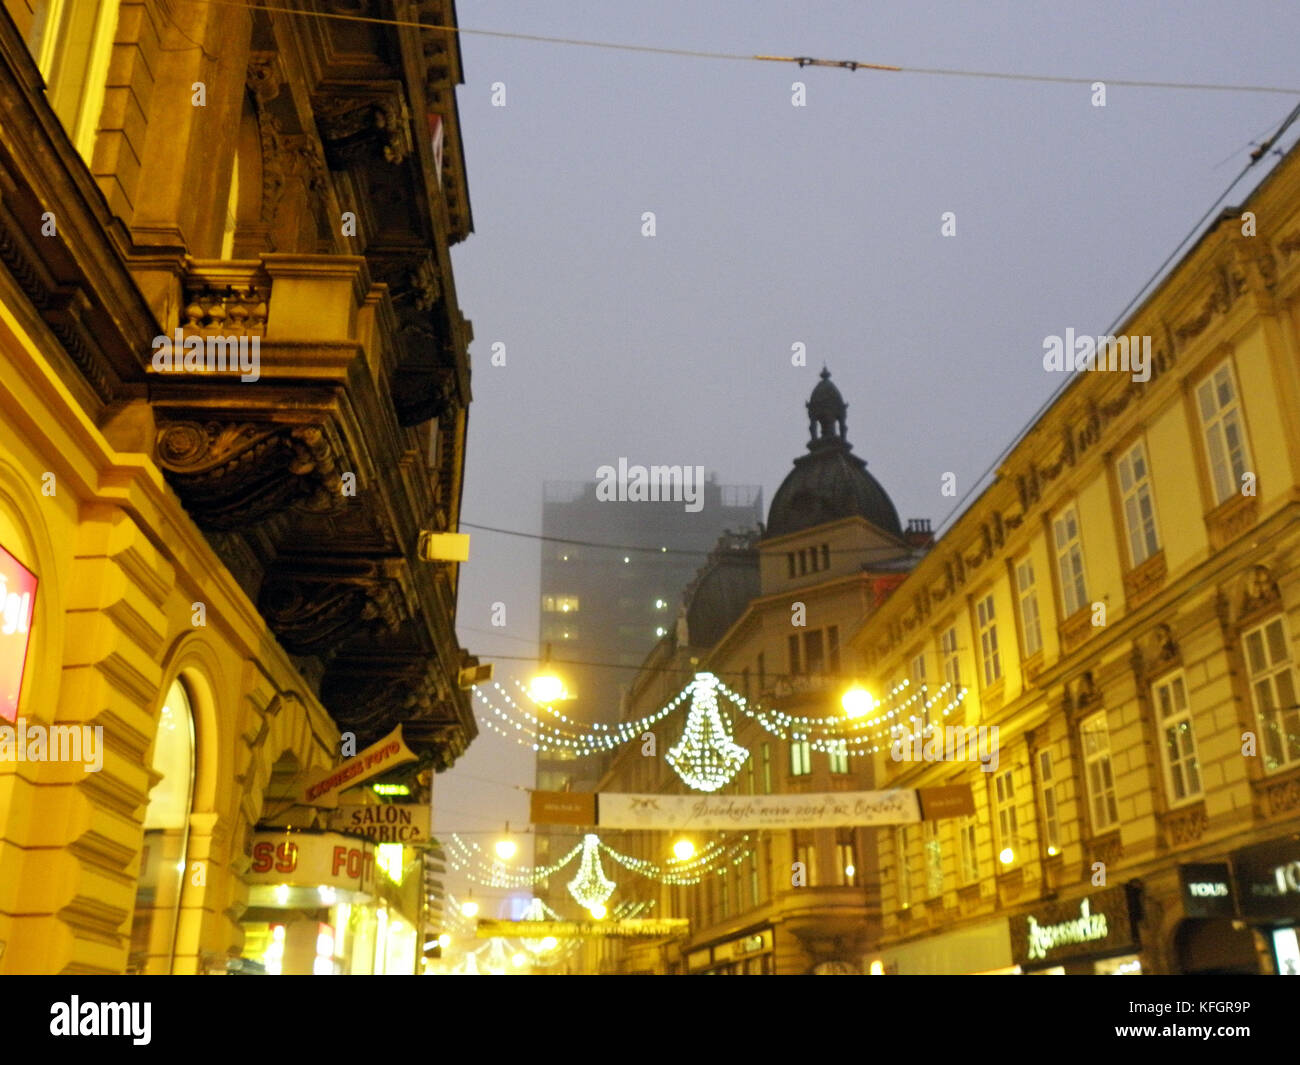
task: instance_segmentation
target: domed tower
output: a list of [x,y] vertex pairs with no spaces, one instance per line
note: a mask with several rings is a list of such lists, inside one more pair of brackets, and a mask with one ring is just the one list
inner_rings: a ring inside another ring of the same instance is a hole
[[902,540],[903,532],[895,507],[882,486],[866,469],[866,462],[854,455],[846,437],[847,404],[831,380],[829,371],[824,367],[806,405],[809,421],[808,453],[794,460],[794,467],[775,494],[769,512],[765,538],[775,538],[848,517],[862,517],[884,532]]

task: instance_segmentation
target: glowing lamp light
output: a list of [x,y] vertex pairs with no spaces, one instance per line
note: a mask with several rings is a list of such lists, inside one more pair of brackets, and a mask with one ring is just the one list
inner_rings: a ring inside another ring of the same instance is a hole
[[287,905],[290,894],[290,887],[286,884],[279,884],[274,890],[274,894],[277,904],[281,906]]
[[1007,847],[999,853],[999,859],[1003,865],[1009,865],[1013,863],[1015,859],[1013,848]]
[[1055,856],[1058,852],[1058,848],[1054,846],[1049,846],[1047,852],[1049,856]]
[[856,872],[855,866],[851,864],[845,866],[844,871],[845,875],[850,879],[854,877]]
[[546,936],[541,941],[541,948],[545,951],[553,950],[558,944],[556,937],[550,936]]
[[590,907],[589,911],[594,920],[601,920],[606,917],[608,912],[607,908],[604,904],[598,903]]
[[527,963],[527,956],[522,952],[516,952],[512,957],[512,964],[517,968],[523,968]]
[[530,697],[536,702],[542,704],[548,704],[558,701],[563,698],[565,689],[562,680],[557,676],[551,673],[544,673],[532,678],[528,690]]
[[447,933],[442,933],[437,938],[437,942],[440,948],[445,949],[449,948],[451,941],[451,936]]
[[884,971],[882,961],[878,960],[872,960],[870,967],[870,976],[883,975]]
[[854,685],[843,694],[841,700],[842,707],[849,718],[854,719],[864,716],[872,710],[875,701],[867,691],[858,685]]
[[673,853],[676,859],[680,861],[684,861],[688,860],[694,856],[696,851],[693,842],[688,839],[683,838],[675,842],[673,846]]
[[502,839],[496,843],[494,849],[497,856],[503,860],[508,860],[514,857],[517,852],[517,845],[512,839]]
[[471,899],[468,899],[461,904],[461,912],[464,917],[471,918],[477,916],[479,909],[478,903]]

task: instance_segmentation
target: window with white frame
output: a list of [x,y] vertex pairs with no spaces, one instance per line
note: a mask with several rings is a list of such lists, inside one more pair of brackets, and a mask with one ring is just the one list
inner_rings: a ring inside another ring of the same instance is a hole
[[898,825],[895,829],[895,850],[898,903],[900,910],[911,906],[911,890],[906,850],[906,828]]
[[1271,771],[1300,762],[1300,709],[1297,704],[1289,640],[1284,619],[1278,616],[1247,632],[1243,638],[1252,695],[1263,739],[1263,752],[1266,770]]
[[979,880],[979,865],[977,843],[977,826],[974,817],[967,817],[958,828],[959,840],[959,845],[963,884],[969,885]]
[[1030,658],[1042,649],[1042,637],[1035,577],[1032,560],[1027,557],[1016,566],[1017,591],[1025,646],[1025,657]]
[[924,821],[924,850],[926,873],[927,897],[934,898],[942,895],[943,889],[942,858],[942,846],[940,836],[940,822],[936,820]]
[[810,740],[796,740],[790,742],[790,754],[791,776],[800,776],[809,774],[811,770],[811,755]]
[[1150,474],[1144,444],[1139,440],[1117,460],[1117,469],[1122,505],[1132,565],[1140,565],[1160,550]]
[[1196,388],[1197,403],[1202,425],[1215,503],[1220,505],[1240,490],[1243,474],[1251,467],[1235,380],[1230,362],[1225,361]]
[[1060,830],[1053,762],[1050,749],[1044,749],[1038,752],[1039,783],[1043,815],[1044,842],[1048,856],[1054,856],[1060,852]]
[[1086,584],[1078,519],[1076,508],[1072,505],[1055,518],[1053,524],[1056,553],[1061,584],[1063,613],[1068,618],[1087,605]]
[[998,830],[998,860],[1002,865],[1009,866],[1015,863],[1019,857],[1019,839],[1017,814],[1014,791],[1014,770],[1009,769],[995,777],[995,807]]
[[[911,658],[909,666],[909,674],[911,683],[915,690],[914,694],[920,694],[926,691],[926,668],[924,651],[921,651]],[[923,696],[920,701],[920,708],[918,712],[921,722],[923,731],[929,727],[930,721],[928,698]]]
[[992,684],[1001,678],[1000,656],[998,646],[994,603],[992,593],[978,601],[976,606],[980,645],[985,685]]
[[831,774],[846,774],[850,771],[847,747],[847,741],[846,740],[831,741],[827,748],[829,767]]
[[957,636],[955,626],[951,626],[940,637],[940,648],[945,680],[954,690],[960,688],[960,672],[957,647]]
[[1118,822],[1118,815],[1113,772],[1110,754],[1107,722],[1104,711],[1085,720],[1080,727],[1093,831],[1097,832],[1111,827]]
[[1157,682],[1152,689],[1162,740],[1162,757],[1168,794],[1171,806],[1199,796],[1202,790],[1191,711],[1183,675],[1180,671]]

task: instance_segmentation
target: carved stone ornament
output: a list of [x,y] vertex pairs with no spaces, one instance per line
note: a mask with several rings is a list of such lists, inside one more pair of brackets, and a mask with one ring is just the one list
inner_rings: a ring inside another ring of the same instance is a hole
[[1244,582],[1241,611],[1242,615],[1249,615],[1278,603],[1281,597],[1280,590],[1267,565],[1258,564],[1253,567]]

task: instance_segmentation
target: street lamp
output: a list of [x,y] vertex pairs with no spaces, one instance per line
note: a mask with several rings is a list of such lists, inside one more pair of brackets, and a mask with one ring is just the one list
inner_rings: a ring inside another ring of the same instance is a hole
[[505,828],[505,838],[496,842],[494,849],[498,858],[504,861],[507,861],[514,857],[518,849],[517,845],[513,839],[509,838],[509,826],[507,821]]
[[479,906],[477,902],[472,899],[472,891],[470,895],[461,905],[461,911],[462,915],[468,918],[473,918],[479,913]]
[[684,837],[675,842],[673,846],[673,853],[676,859],[680,861],[687,861],[695,855],[695,847],[692,841]]
[[547,705],[571,697],[561,678],[551,670],[551,644],[547,643],[540,672],[531,679],[528,689],[529,696],[537,703]]
[[870,694],[858,684],[854,684],[844,692],[841,698],[841,705],[847,716],[852,719],[863,717],[871,711],[876,703]]

